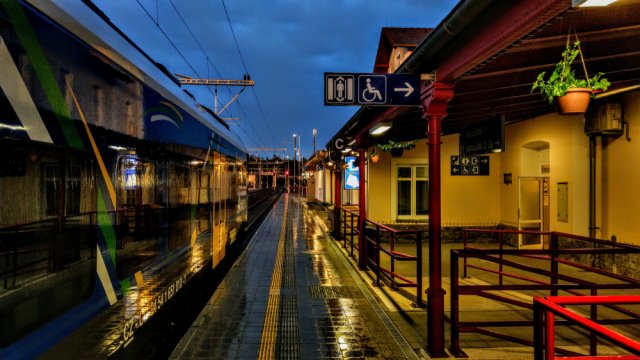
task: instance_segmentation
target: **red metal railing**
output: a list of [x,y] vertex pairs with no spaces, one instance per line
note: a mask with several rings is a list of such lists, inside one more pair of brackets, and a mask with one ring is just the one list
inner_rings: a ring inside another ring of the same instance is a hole
[[[522,332],[512,331],[503,334],[495,329],[499,327],[533,327],[533,319],[472,321],[461,321],[460,316],[460,296],[476,296],[508,304],[522,310],[533,310],[532,302],[521,299],[504,292],[516,292],[520,295],[531,296],[557,295],[560,290],[571,295],[598,295],[601,291],[640,289],[640,281],[615,273],[604,268],[595,269],[592,264],[585,264],[585,259],[595,262],[598,258],[621,256],[635,256],[640,259],[640,247],[560,233],[501,230],[486,230],[466,229],[464,235],[466,249],[451,251],[451,350],[454,355],[463,357],[464,353],[460,347],[460,333],[473,332],[530,346],[534,345],[532,339],[513,335]],[[550,237],[548,249],[542,250],[525,250],[505,249],[507,236],[517,236],[521,234],[532,234]],[[612,305],[607,305],[611,311],[628,316],[631,319],[621,320],[599,318],[595,304],[590,311],[591,319],[602,324],[616,324],[621,325],[640,324],[640,314]],[[488,249],[472,248],[468,242],[470,232],[476,232],[484,235],[491,234],[493,239],[497,238],[498,248]],[[473,270],[475,275],[483,277],[486,285],[460,283],[460,266],[465,278],[469,276],[469,270]],[[598,345],[594,334],[589,342],[592,348]],[[560,348],[560,353],[576,355]]]
[[[383,276],[391,283],[392,288],[411,287],[416,287],[416,305],[421,307],[425,305],[422,300],[422,233],[418,230],[398,230],[371,220],[365,219],[365,225],[366,229],[363,237],[367,245],[366,260],[367,264],[376,274],[376,283],[380,286],[380,277]],[[414,238],[416,248],[415,255],[404,253],[396,250],[396,242],[400,236],[405,238],[408,236]],[[415,262],[415,271],[416,279],[415,281],[406,276],[401,275],[396,269],[396,262],[406,263],[411,262]],[[381,255],[388,257],[389,268],[385,268],[381,263]],[[383,238],[388,239],[388,247],[384,246],[381,241]]]
[[341,215],[341,221],[342,229],[340,238],[343,240],[343,246],[346,250],[348,242],[349,246],[349,252],[351,257],[354,257],[354,247],[357,247],[358,245],[355,240],[359,241],[360,229],[359,230],[360,217],[358,213],[354,211],[347,209],[343,207],[340,207]]
[[[422,233],[418,230],[399,230],[364,218],[365,227],[363,236],[359,228],[360,214],[340,206],[340,215],[341,231],[337,238],[342,239],[343,247],[347,250],[351,257],[356,257],[358,247],[362,238],[365,249],[365,264],[376,273],[376,284],[381,285],[381,276],[389,281],[393,289],[409,287],[416,288],[416,306],[424,307],[423,298],[422,273]],[[399,237],[414,239],[416,247],[415,255],[404,253],[396,249],[396,243]],[[406,271],[416,275],[416,280],[411,280],[411,275],[400,273],[396,267],[396,262],[407,263],[413,262],[415,266]],[[381,256],[387,258],[388,268],[381,261]],[[383,244],[383,239],[388,240],[388,245]]]
[[[534,314],[534,359],[539,360],[549,360],[556,359],[555,334],[555,315],[564,318],[595,335],[603,338],[635,355],[597,355],[597,348],[591,347],[588,358],[609,359],[640,359],[640,342],[629,338],[573,311],[564,307],[568,305],[605,305],[640,304],[640,296],[548,296],[543,298],[534,296],[533,308]],[[571,358],[587,358],[586,356],[579,355]],[[560,359],[565,359],[570,357],[556,357]]]

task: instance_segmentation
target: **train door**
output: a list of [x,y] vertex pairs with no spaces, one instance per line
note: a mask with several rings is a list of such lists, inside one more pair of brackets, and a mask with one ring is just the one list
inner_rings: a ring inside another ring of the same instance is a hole
[[[545,209],[548,213],[548,190],[546,196],[544,184],[548,184],[548,179],[540,177],[519,177],[519,188],[518,230],[541,231],[545,229]],[[518,249],[543,249],[543,236],[535,234],[520,234],[518,237]]]
[[214,268],[224,257],[225,253],[226,226],[225,222],[226,218],[225,193],[225,177],[226,169],[225,158],[218,153],[214,153],[214,160],[212,182],[213,187],[212,191],[213,211],[213,233],[212,246],[213,264]]
[[220,157],[220,175],[219,198],[219,225],[220,231],[219,235],[220,257],[222,260],[225,256],[225,252],[227,243],[227,210],[228,191],[227,166],[226,157],[222,155]]
[[214,153],[213,158],[213,174],[211,182],[212,184],[213,228],[212,235],[212,255],[213,259],[212,266],[214,267],[221,261],[219,249],[220,230],[219,199],[220,177],[220,157],[219,153]]

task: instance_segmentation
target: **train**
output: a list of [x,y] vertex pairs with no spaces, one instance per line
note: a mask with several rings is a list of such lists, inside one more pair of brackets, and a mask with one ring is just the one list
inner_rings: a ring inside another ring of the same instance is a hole
[[107,312],[115,323],[113,332],[101,340],[100,354],[106,357],[127,345],[139,328],[204,268],[218,266],[247,224],[247,153],[237,135],[210,109],[198,103],[162,65],[156,62],[118,28],[90,1],[0,0],[0,358],[34,358]]

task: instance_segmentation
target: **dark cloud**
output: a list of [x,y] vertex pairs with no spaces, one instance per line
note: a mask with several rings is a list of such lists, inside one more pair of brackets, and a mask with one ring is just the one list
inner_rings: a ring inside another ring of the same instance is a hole
[[[255,88],[246,90],[224,116],[242,117],[238,123],[231,125],[243,140],[247,148],[265,147],[272,148],[288,147],[291,154],[293,132],[302,136],[302,152],[306,157],[312,152],[312,128],[318,128],[317,145],[321,148],[358,108],[352,107],[323,107],[323,73],[332,71],[347,72],[371,72],[382,26],[418,27],[435,27],[457,3],[453,0],[327,0],[323,1],[291,0],[264,1],[258,0],[226,0],[225,3],[247,68],[256,83]],[[156,20],[201,77],[241,79],[245,71],[233,40],[221,0],[196,1],[178,0],[139,0],[154,20],[150,18],[135,1],[93,0],[97,5],[126,33],[158,62],[162,63],[172,72],[196,76],[156,27]],[[206,88],[192,88],[188,90],[195,94],[200,102],[213,108],[213,95]],[[219,93],[222,105],[228,101],[238,89],[220,88]],[[205,55],[182,22],[175,9],[187,23],[205,51]],[[256,102],[256,96],[263,109],[262,115]],[[208,63],[207,58],[214,64],[215,69]]]

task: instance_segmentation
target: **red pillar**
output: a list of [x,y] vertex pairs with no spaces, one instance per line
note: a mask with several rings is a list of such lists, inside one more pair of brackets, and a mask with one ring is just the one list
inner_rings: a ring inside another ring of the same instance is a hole
[[340,218],[341,212],[340,208],[342,204],[341,201],[341,173],[339,164],[336,164],[337,170],[335,171],[334,182],[335,199],[334,210],[334,234],[336,239],[340,240],[341,238],[340,234],[341,228],[341,223]]
[[446,292],[442,289],[441,256],[441,163],[440,159],[441,137],[441,120],[446,114],[447,105],[453,96],[453,85],[441,83],[436,83],[423,86],[422,96],[421,96],[423,111],[428,121],[429,176],[429,280],[429,287],[427,291],[427,351],[431,357],[448,357],[445,351],[444,322],[444,296]]
[[358,265],[359,269],[364,270],[366,269],[366,246],[364,238],[364,234],[366,211],[366,201],[365,197],[366,193],[365,176],[365,150],[359,150],[359,225],[359,229],[360,233],[359,240],[359,258]]

